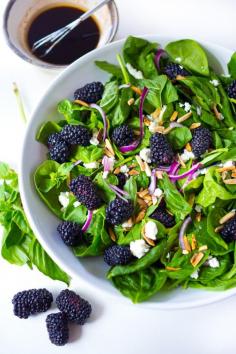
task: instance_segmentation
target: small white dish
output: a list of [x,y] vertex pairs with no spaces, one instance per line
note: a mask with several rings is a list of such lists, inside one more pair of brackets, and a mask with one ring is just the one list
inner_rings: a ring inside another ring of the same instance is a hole
[[[57,103],[61,100],[67,97],[72,97],[74,91],[79,87],[91,81],[106,81],[108,75],[96,67],[94,63],[95,60],[106,60],[110,62],[116,63],[116,54],[121,51],[124,41],[124,39],[110,44],[100,49],[94,50],[78,60],[61,73],[59,77],[55,80],[46,92],[35,110],[29,123],[26,133],[23,146],[20,168],[20,189],[23,203],[27,217],[33,230],[39,241],[48,253],[57,263],[60,266],[79,283],[85,282],[93,288],[113,297],[113,300],[131,304],[130,300],[123,297],[104,276],[108,269],[102,259],[96,258],[79,259],[74,256],[70,249],[65,246],[58,236],[56,229],[59,220],[50,212],[40,199],[36,192],[33,183],[33,173],[38,165],[45,159],[46,148],[35,140],[35,135],[39,127],[45,120],[51,119],[58,120],[58,115],[56,109]],[[142,306],[146,308],[167,309],[180,309],[209,304],[227,298],[236,293],[236,288],[221,292],[213,292],[196,289],[189,289],[185,290],[180,288],[167,293],[160,293],[146,302],[136,306]],[[202,42],[203,47],[208,51],[210,64],[221,73],[226,72],[227,63],[233,52],[217,45],[211,44],[206,42]],[[176,39],[150,35],[143,37],[151,41],[155,41],[161,44],[162,48],[167,43]]]

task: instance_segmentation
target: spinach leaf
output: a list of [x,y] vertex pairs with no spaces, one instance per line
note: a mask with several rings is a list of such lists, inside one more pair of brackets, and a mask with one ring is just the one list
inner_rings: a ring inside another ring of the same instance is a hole
[[88,163],[97,161],[102,158],[103,154],[103,148],[94,145],[90,145],[85,147],[83,146],[76,146],[73,151],[72,155],[72,159],[76,161],[80,160],[84,163]]
[[129,99],[133,97],[133,93],[131,89],[127,88],[123,88],[125,89],[120,90],[117,103],[114,107],[109,113],[108,117],[111,127],[113,128],[122,124],[127,120],[131,111],[131,108],[128,103]]
[[182,126],[184,127],[180,127],[172,129],[169,133],[167,137],[172,147],[176,150],[182,149],[192,138],[192,136],[191,132],[189,128]]
[[236,79],[236,52],[234,52],[228,64],[228,69],[229,73],[233,79]]
[[122,73],[119,67],[119,66],[109,63],[106,61],[95,61],[96,66],[100,68],[102,70],[107,72],[111,74],[117,78],[121,79],[122,77]]
[[165,274],[153,266],[152,266],[144,270],[130,274],[123,275],[112,278],[112,281],[116,288],[125,296],[129,297],[133,303],[136,303],[144,301],[148,299],[158,292],[164,285],[167,278],[166,274]]
[[174,61],[176,61],[188,69],[196,73],[204,76],[208,76],[209,74],[208,60],[206,54],[203,49],[196,41],[188,39],[183,39],[185,40],[180,40],[169,43],[165,48],[167,52]]
[[148,94],[145,101],[155,108],[161,108],[162,106],[162,93],[164,88],[167,83],[167,76],[165,75],[161,75],[154,79],[145,79],[139,80],[139,84],[143,87],[147,87],[149,90]]
[[137,185],[136,180],[134,176],[131,176],[127,181],[125,184],[124,189],[127,193],[128,192],[130,198],[133,202],[134,204],[136,203],[137,195]]
[[116,176],[110,173],[106,179],[103,178],[103,172],[101,172],[97,174],[94,180],[99,189],[102,193],[102,197],[104,201],[108,203],[114,199],[115,199],[116,195],[111,189],[109,186],[109,184],[117,185],[118,184],[118,180]]
[[107,113],[118,103],[119,98],[119,94],[118,83],[115,81],[109,81],[105,86],[104,92],[100,103],[100,107]]
[[47,141],[49,136],[50,135],[54,133],[58,133],[61,131],[61,127],[56,123],[52,121],[50,121],[43,123],[43,124],[40,128],[36,136],[36,140],[46,145],[47,145]]

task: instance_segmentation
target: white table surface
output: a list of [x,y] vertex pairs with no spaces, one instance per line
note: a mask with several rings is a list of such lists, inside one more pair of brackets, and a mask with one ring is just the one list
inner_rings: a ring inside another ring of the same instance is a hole
[[[90,291],[84,286],[77,290],[90,299],[94,309],[93,315],[89,323],[81,329],[74,330],[72,336],[70,344],[62,348],[54,347],[48,340],[45,325],[45,313],[28,320],[21,320],[13,316],[12,311],[11,298],[18,290],[36,287],[46,287],[55,293],[64,288],[63,284],[54,282],[35,271],[10,265],[0,258],[0,352],[6,354],[18,353],[27,354],[68,353],[95,354],[155,354],[189,353],[194,354],[235,354],[236,350],[235,334],[236,296],[223,302],[195,309],[172,311],[145,310],[134,305],[124,306],[117,303],[112,303],[104,296]],[[144,1],[132,0],[117,0],[120,16],[120,24],[117,38],[121,38],[129,34],[140,34],[155,33],[185,37],[192,37],[211,41],[232,49],[236,49],[235,36],[235,22],[236,0],[148,0]],[[24,131],[24,126],[20,119],[12,91],[12,82],[16,81],[21,91],[28,115],[44,91],[56,75],[56,73],[43,71],[27,64],[14,55],[6,45],[1,32],[0,37],[0,107],[1,111],[0,148],[0,160],[7,161],[16,167],[19,160],[19,150]],[[1,0],[0,5],[0,17],[7,1]]]

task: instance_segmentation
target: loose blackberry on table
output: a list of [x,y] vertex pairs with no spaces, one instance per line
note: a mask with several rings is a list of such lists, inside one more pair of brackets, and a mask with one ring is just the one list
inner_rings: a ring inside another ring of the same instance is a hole
[[156,133],[151,136],[150,141],[150,148],[151,152],[150,154],[151,162],[157,165],[169,165],[173,162],[174,154],[174,153],[171,146],[164,135],[159,133]]
[[57,298],[56,299],[56,303],[57,305],[59,310],[65,314],[69,320],[75,322],[76,324],[83,325],[89,317],[91,313],[92,309],[91,304],[90,306],[89,302],[82,298],[73,291],[66,289],[62,291],[61,291]]
[[236,99],[236,80],[234,80],[229,86],[228,84],[227,90],[228,96],[233,99]]
[[223,238],[226,243],[229,243],[235,240],[236,240],[236,217],[235,217],[231,219],[224,224],[223,227],[220,232],[222,238]]
[[100,196],[99,195],[98,190],[96,186],[91,180],[89,177],[83,175],[79,175],[79,176],[71,181],[70,185],[70,189],[71,191],[81,203],[87,207],[87,209],[92,210],[99,208],[102,204],[102,200]]
[[75,91],[74,96],[75,100],[79,100],[84,101],[88,103],[95,103],[101,99],[103,94],[104,88],[103,84],[100,82],[94,82],[87,84],[80,88]]
[[134,208],[132,202],[127,200],[126,202],[125,200],[118,198],[114,199],[116,200],[111,201],[108,205],[106,209],[106,221],[109,223],[113,225],[117,225],[122,224],[122,223],[130,218],[134,212]]
[[48,315],[46,319],[46,325],[51,343],[52,343],[58,346],[62,346],[64,345],[68,342],[69,338],[69,332],[68,321],[67,316],[63,313],[59,312],[57,313],[53,313]]
[[127,246],[113,245],[105,250],[104,253],[104,262],[111,266],[119,265],[123,265],[127,264],[131,261],[133,257],[129,247]]
[[192,137],[193,135],[191,142],[192,151],[194,154],[196,158],[198,158],[202,155],[209,150],[212,145],[212,136],[210,130],[204,127],[198,127],[198,128],[192,130]]
[[26,319],[27,318],[31,315],[47,311],[50,307],[53,300],[53,296],[52,295],[48,290],[43,288],[44,289],[34,289],[26,290],[19,292],[15,295],[14,296],[12,300],[13,308],[14,313],[17,317]]
[[83,238],[83,233],[79,224],[74,222],[67,221],[63,221],[58,225],[57,229],[64,243],[68,246],[77,246],[82,242]]
[[49,149],[49,155],[50,159],[55,161],[59,163],[64,163],[68,161],[70,153],[70,150],[68,146],[65,141],[61,141],[56,144],[51,146]]
[[62,130],[60,135],[64,140],[67,143],[73,145],[77,145],[86,146],[90,145],[90,139],[92,138],[92,134],[87,128],[82,126],[83,125],[71,125],[67,124],[69,125],[65,125]]
[[171,62],[166,65],[164,69],[164,73],[172,80],[176,79],[176,78],[178,75],[183,76],[189,76],[191,75],[190,72],[189,72],[180,65],[175,63],[173,63]]
[[125,146],[131,144],[134,140],[134,135],[133,131],[129,126],[125,124],[115,128],[112,133],[112,141],[119,147]]

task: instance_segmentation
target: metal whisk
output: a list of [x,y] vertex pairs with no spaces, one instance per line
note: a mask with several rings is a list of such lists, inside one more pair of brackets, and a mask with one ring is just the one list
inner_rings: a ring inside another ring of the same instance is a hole
[[86,12],[81,16],[77,19],[65,26],[55,31],[35,42],[32,48],[33,53],[34,52],[40,48],[44,46],[46,46],[50,45],[40,57],[44,57],[51,52],[52,49],[78,25],[89,17],[100,8],[112,0],[103,0],[93,8]]

